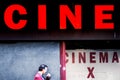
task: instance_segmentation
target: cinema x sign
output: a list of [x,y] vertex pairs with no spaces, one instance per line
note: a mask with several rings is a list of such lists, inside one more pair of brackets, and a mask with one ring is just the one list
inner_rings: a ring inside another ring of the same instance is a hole
[[74,80],[72,79],[79,80],[104,80],[102,79],[111,80],[119,80],[120,78],[118,75],[120,71],[119,66],[120,68],[120,60],[119,56],[120,58],[119,50],[113,49],[100,49],[96,50],[90,49],[76,49],[74,50],[66,50],[66,80]]
[[[70,1],[66,0],[62,1],[53,1],[55,2],[49,0],[31,1],[32,2],[25,1],[19,0],[21,1],[16,1],[12,0],[14,1],[3,1],[0,3],[1,11],[0,17],[1,17],[0,21],[2,26],[0,32],[7,32],[11,33],[16,32],[26,32],[24,33],[31,32],[29,33],[34,32],[41,33],[41,32],[45,33],[52,32],[53,34],[57,32],[60,32],[57,34],[61,34],[63,31],[65,35],[66,33],[70,34],[66,31],[74,32],[72,31],[77,32],[77,34],[81,33],[83,31],[87,32],[85,31],[95,32],[98,30],[100,30],[105,31],[103,30],[111,31],[110,33],[118,32],[119,27],[118,16],[119,16],[118,1],[106,1],[100,0],[96,1],[94,0],[86,1],[82,0]],[[93,32],[92,36],[94,34]],[[95,33],[96,35],[98,34],[96,33]]]

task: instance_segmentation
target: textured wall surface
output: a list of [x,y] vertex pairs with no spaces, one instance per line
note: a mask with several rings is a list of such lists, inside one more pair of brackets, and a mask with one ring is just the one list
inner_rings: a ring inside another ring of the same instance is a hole
[[52,75],[51,80],[60,80],[60,66],[59,49],[59,43],[55,42],[19,42],[17,43],[10,43],[12,44],[4,43],[0,43],[0,80],[33,80],[36,73],[40,64],[44,64],[43,63],[48,65],[49,69],[48,71],[52,74],[50,75]]

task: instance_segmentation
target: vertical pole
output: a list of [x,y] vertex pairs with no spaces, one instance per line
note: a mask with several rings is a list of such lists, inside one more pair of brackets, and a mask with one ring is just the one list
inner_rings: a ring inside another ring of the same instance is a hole
[[66,80],[66,66],[65,59],[66,61],[65,52],[66,48],[65,47],[65,42],[61,42],[60,45],[60,66],[61,64],[60,69],[60,80]]

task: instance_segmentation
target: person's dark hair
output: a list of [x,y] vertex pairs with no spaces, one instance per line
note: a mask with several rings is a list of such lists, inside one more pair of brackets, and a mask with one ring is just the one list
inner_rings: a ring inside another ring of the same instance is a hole
[[44,67],[49,67],[47,65],[43,64],[42,63],[39,67],[39,71],[43,71],[42,70],[46,68]]

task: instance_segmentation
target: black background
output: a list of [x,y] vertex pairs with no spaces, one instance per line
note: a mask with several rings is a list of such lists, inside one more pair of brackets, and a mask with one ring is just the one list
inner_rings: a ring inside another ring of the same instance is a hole
[[[118,31],[120,28],[119,29],[120,23],[119,25],[120,17],[120,4],[119,6],[120,1],[118,0],[110,0],[112,1],[108,0],[56,0],[58,1],[54,0],[29,0],[31,1],[27,0],[3,0],[5,1],[0,1],[0,32],[10,32],[8,31],[14,32],[14,30],[10,29],[5,25],[4,20],[3,18],[5,9],[10,5],[15,4],[19,4],[25,7],[27,11],[28,14],[24,16],[21,16],[17,14],[17,11],[15,12],[13,17],[15,22],[16,22],[20,19],[27,19],[28,21],[27,25],[22,29],[21,30],[17,30],[17,32],[21,31],[24,32],[28,32],[35,31],[40,32],[43,30],[38,30],[37,25],[38,27],[37,22],[38,24],[38,18],[37,18],[38,13],[37,8],[38,10],[38,4],[46,4],[47,6],[47,30],[45,31],[54,31],[59,30],[57,31],[61,30],[59,28],[59,5],[66,4],[64,5],[68,5],[73,12],[74,14],[74,5],[79,4],[77,5],[82,5],[82,31],[90,31],[94,30],[94,6],[98,4],[102,5],[113,4],[115,7],[114,12],[112,12],[113,14],[113,18],[112,22],[116,23],[115,24],[115,28],[114,31]],[[69,21],[68,19],[67,22],[67,30],[71,30],[71,31],[73,30],[74,31],[73,27]]]
[[[115,39],[119,39],[120,25],[119,20],[120,22],[120,1],[118,0],[3,0],[1,1],[0,2],[0,39],[5,40],[43,40],[81,40],[80,36],[84,34],[85,34],[85,37],[82,38],[82,40],[87,39],[97,39],[99,40],[99,31],[101,36],[103,35],[107,35],[104,37],[100,37],[100,39]],[[74,14],[74,5],[82,5],[82,30],[74,30],[72,24],[67,19],[67,30],[60,30],[59,27],[59,5],[64,5],[68,5],[73,12]],[[115,26],[114,30],[95,30],[94,27],[94,6],[99,4],[100,5],[107,5],[111,4],[115,6],[114,12],[112,12],[113,16],[112,22],[114,22]],[[24,16],[18,15],[17,10],[14,14],[13,18],[16,23],[19,19],[26,19],[28,20],[27,24],[23,29],[19,30],[13,30],[7,27],[4,22],[4,12],[6,8],[13,4],[19,4],[25,7],[27,11],[27,15]],[[47,30],[38,30],[38,4],[46,4],[47,6]],[[114,38],[113,36],[115,32],[116,36]],[[72,38],[72,36],[75,36],[76,34],[77,36]],[[111,36],[113,37],[108,37]],[[64,38],[67,37],[69,38]],[[90,32],[90,36],[89,34]],[[34,37],[35,36],[37,37]],[[117,38],[116,37],[117,35]]]

